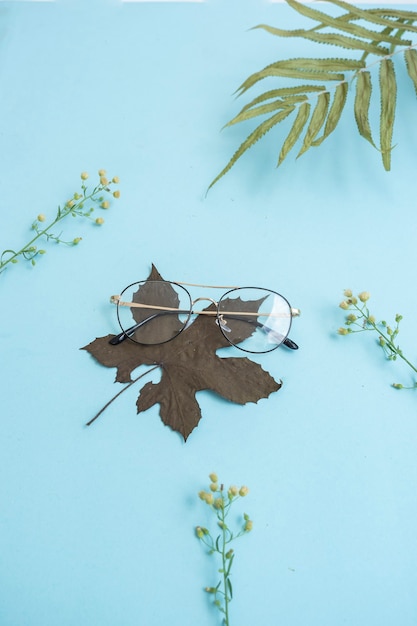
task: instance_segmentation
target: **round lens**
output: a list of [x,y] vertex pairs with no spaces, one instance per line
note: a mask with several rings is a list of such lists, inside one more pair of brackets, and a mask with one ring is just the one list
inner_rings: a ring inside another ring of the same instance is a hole
[[187,290],[181,286],[170,282],[159,280],[147,280],[131,284],[121,293],[117,308],[117,314],[120,325],[125,335],[135,342],[146,345],[153,345],[167,342],[176,337],[185,327],[191,315],[191,298]]
[[271,351],[278,347],[287,337],[291,326],[291,308],[287,300],[278,293],[266,289],[248,287],[231,290],[222,297],[218,305],[218,323],[222,332],[230,343],[245,351],[255,353],[262,353]]

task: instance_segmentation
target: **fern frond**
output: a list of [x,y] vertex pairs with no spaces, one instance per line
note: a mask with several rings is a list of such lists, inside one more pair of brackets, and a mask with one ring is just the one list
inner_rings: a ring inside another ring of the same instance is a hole
[[262,70],[249,76],[236,91],[237,95],[241,95],[260,81],[266,78],[275,78],[279,77],[299,79],[303,80],[332,81],[339,81],[344,80],[344,74],[340,71],[349,70],[355,70],[363,67],[363,62],[357,60],[325,58],[321,59],[301,58],[275,62],[269,65]]
[[413,11],[406,10],[393,8],[387,7],[389,8],[372,8],[366,9],[367,14],[376,15],[381,17],[394,18],[399,20],[403,20],[406,22],[410,22],[410,26],[415,21],[417,17],[417,13]]
[[326,122],[323,134],[312,142],[312,146],[316,147],[322,143],[335,129],[338,123],[344,108],[347,99],[348,85],[346,82],[341,82],[336,88],[333,100]]
[[354,112],[355,118],[360,135],[370,142],[372,146],[376,148],[373,138],[369,121],[369,109],[372,90],[372,86],[371,75],[369,71],[363,71],[358,74],[356,82],[356,90],[354,106]]
[[[314,31],[319,28],[329,27],[349,34],[358,39],[368,39],[374,42],[380,42],[387,43],[391,45],[409,45],[400,38],[391,35],[383,31],[378,32],[367,28],[353,22],[358,17],[353,13],[348,13],[341,17],[333,17],[310,7],[291,0],[287,0],[288,4],[294,4],[303,8],[299,11],[304,15],[318,21],[319,25],[314,27]],[[254,28],[262,28],[271,34],[282,37],[308,37],[313,31],[304,29],[286,30],[276,28],[261,24]]]
[[316,105],[311,118],[301,149],[298,154],[297,158],[306,152],[310,147],[323,126],[326,119],[330,99],[330,95],[328,92],[324,92],[318,96]]
[[[358,50],[365,50],[369,53],[384,56],[388,54],[389,52],[388,48],[376,45],[357,38],[335,33],[320,33],[314,30],[297,30],[295,35],[318,43],[332,45],[347,49]],[[254,28],[261,28],[274,35],[286,37],[294,36],[291,31],[287,31],[279,29],[274,29],[261,24]]]
[[[343,0],[326,0],[329,2],[341,8],[345,9],[355,16],[356,18],[365,20],[378,25],[392,27],[394,22],[388,18],[383,16],[384,10],[362,9],[352,4],[348,3]],[[417,27],[410,23],[404,26],[407,31],[417,33]],[[408,18],[415,21],[417,17],[416,13],[409,13],[409,15],[414,15],[414,17]],[[289,3],[295,0],[286,0]]]
[[265,115],[273,112],[279,109],[286,109],[293,106],[295,103],[303,101],[307,99],[307,95],[299,95],[286,99],[278,99],[273,102],[244,110],[243,110],[236,116],[226,124],[224,128],[228,127],[240,122],[246,121],[255,117]]
[[380,81],[381,103],[380,134],[380,146],[384,168],[389,172],[391,164],[392,139],[395,116],[397,87],[396,82],[394,66],[391,59],[383,59],[380,65],[380,71],[379,75]]
[[281,164],[300,136],[303,129],[306,124],[309,117],[311,105],[307,102],[301,105],[298,111],[296,118],[286,139],[281,149],[278,161],[278,166]]
[[407,49],[404,53],[405,60],[408,73],[412,81],[417,95],[417,51],[414,49]]
[[301,85],[301,86],[282,88],[270,90],[256,97],[242,108],[241,113],[267,100],[277,98],[289,98],[300,94],[304,94],[324,91],[326,86],[314,85]]
[[[348,83],[355,84],[354,114],[359,134],[373,146],[381,151],[383,165],[386,170],[390,169],[397,91],[397,85],[392,57],[401,51],[410,78],[417,94],[417,45],[403,35],[417,32],[417,12],[393,8],[361,8],[343,0],[327,0],[330,4],[342,10],[343,14],[335,17],[299,0],[286,0],[287,4],[303,17],[313,20],[311,28],[301,28],[289,30],[261,24],[255,27],[278,37],[299,37],[321,45],[330,45],[360,53],[360,59],[329,57],[304,57],[276,61],[248,77],[237,90],[239,97],[265,79],[280,81],[284,79],[303,81],[303,85],[283,85],[278,82],[277,86],[255,96],[226,126],[265,115],[275,114],[257,127],[242,144],[227,165],[210,186],[219,180],[236,162],[242,154],[273,126],[285,120],[293,111],[297,113],[279,154],[278,166],[281,164],[305,130],[302,146],[296,158],[303,154],[311,147],[317,147],[336,129],[347,103]],[[379,67],[380,103],[380,148],[375,145],[370,122],[370,109],[374,102],[372,87],[373,66]],[[373,55],[377,58],[368,63],[368,55]]]
[[240,157],[277,124],[285,119],[295,108],[284,109],[259,125],[247,138],[241,145],[232,157],[227,165],[209,185],[208,190],[223,176],[229,171]]

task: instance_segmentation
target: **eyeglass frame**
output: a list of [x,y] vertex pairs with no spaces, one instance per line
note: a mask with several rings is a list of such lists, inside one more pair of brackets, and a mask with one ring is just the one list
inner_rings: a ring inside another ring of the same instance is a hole
[[[244,352],[256,354],[261,354],[271,352],[276,349],[281,345],[284,345],[290,349],[294,350],[298,350],[298,345],[287,336],[279,343],[269,350],[260,352],[258,351],[251,351],[241,347],[230,340],[222,329],[222,315],[232,312],[219,312],[219,303],[230,293],[235,290],[254,289],[266,291],[277,295],[285,301],[288,305],[291,320],[295,317],[299,317],[301,313],[300,309],[292,307],[286,298],[276,291],[259,287],[222,286],[218,285],[208,285],[159,279],[146,279],[141,281],[137,281],[128,285],[122,290],[121,294],[130,288],[136,285],[145,284],[149,282],[162,283],[166,283],[178,286],[184,289],[190,300],[190,310],[185,310],[155,305],[149,305],[133,302],[125,302],[120,299],[121,295],[111,295],[110,302],[118,306],[124,306],[142,308],[159,309],[162,311],[188,314],[187,320],[183,326],[176,335],[166,340],[150,344],[144,344],[131,338],[128,333],[129,331],[133,334],[139,326],[149,321],[152,318],[147,318],[128,329],[124,330],[121,323],[117,308],[117,315],[120,327],[123,331],[116,335],[109,340],[110,345],[119,345],[127,339],[141,346],[160,345],[170,342],[178,337],[189,325],[190,318],[194,315],[205,315],[216,317],[216,323],[219,327],[220,332],[231,345]],[[228,289],[217,301],[209,297],[201,296],[193,300],[190,293],[185,287],[196,287],[206,289]],[[205,309],[196,312],[193,308],[198,301],[207,301],[216,306],[215,312]],[[260,312],[243,312],[247,315],[252,315],[259,318]],[[289,332],[291,328],[291,322],[288,331]]]

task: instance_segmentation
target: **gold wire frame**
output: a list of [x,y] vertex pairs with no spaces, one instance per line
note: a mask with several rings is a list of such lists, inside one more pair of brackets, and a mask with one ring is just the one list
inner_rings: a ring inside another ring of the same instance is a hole
[[[110,299],[111,303],[122,306],[165,311],[180,312],[188,312],[197,315],[206,315],[217,316],[219,312],[206,310],[194,311],[195,310],[188,311],[184,311],[181,309],[156,305],[150,305],[139,303],[122,301],[119,295],[113,295]],[[272,315],[269,311],[268,313],[240,311],[221,311],[221,315],[241,315],[258,317],[261,316],[277,318],[296,317],[300,315],[300,310],[296,308],[290,307],[290,313],[287,315],[283,314],[279,315]],[[197,300],[202,300],[207,298],[199,298],[196,300],[191,302],[192,306]],[[208,298],[206,299],[217,305],[218,303]],[[232,287],[232,289],[240,289],[236,287]],[[228,287],[219,287],[223,289]]]

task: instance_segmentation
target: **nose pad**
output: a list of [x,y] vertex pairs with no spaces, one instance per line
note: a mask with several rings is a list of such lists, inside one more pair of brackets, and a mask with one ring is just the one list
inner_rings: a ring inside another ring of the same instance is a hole
[[219,315],[216,320],[216,323],[223,331],[228,332],[232,332],[230,327],[229,327],[224,319],[223,315]]

